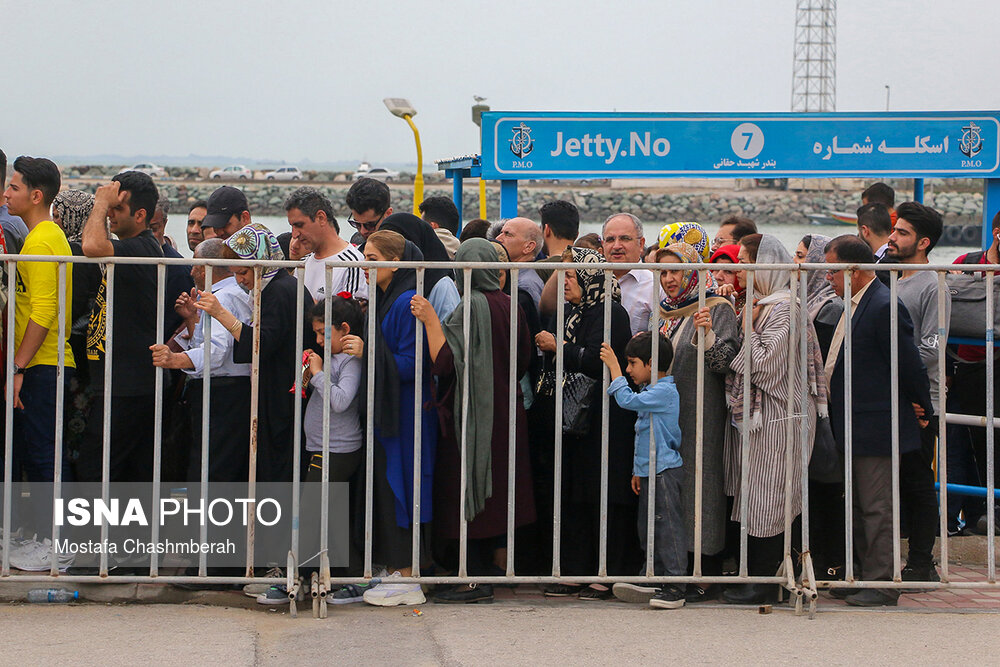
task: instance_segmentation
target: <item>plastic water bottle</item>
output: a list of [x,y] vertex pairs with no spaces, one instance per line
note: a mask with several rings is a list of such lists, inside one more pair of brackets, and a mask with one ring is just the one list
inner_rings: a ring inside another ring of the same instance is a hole
[[34,589],[28,592],[27,599],[29,603],[65,603],[79,600],[79,591],[70,591],[63,589]]

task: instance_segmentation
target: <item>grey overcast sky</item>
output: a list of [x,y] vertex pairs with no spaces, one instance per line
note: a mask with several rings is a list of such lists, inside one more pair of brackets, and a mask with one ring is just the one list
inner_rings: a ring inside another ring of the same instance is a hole
[[[0,145],[10,155],[215,155],[280,160],[415,162],[412,136],[404,122],[385,111],[382,97],[408,97],[417,109],[425,161],[478,151],[478,133],[469,116],[473,95],[483,95],[494,110],[781,111],[789,110],[795,9],[795,0],[578,0],[424,1],[264,0],[218,1],[0,0],[5,98],[0,108]],[[890,84],[892,110],[1000,109],[1000,3],[995,0],[840,0],[838,12],[837,110],[883,110],[886,84]]]

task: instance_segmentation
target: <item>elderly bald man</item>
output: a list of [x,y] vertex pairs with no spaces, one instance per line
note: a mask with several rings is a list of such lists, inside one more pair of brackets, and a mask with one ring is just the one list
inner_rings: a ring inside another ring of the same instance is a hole
[[[543,242],[543,232],[539,224],[527,218],[517,217],[506,221],[496,239],[504,246],[512,262],[531,262],[535,260]],[[545,284],[534,270],[520,270],[518,288],[529,293],[537,308]]]

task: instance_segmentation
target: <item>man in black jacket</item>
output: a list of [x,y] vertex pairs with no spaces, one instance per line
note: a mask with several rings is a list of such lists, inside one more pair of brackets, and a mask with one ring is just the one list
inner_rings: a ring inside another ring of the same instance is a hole
[[[891,303],[889,289],[876,279],[874,272],[856,270],[850,276],[844,271],[828,271],[828,277],[838,295],[844,297],[846,280],[851,282],[851,420],[852,460],[855,521],[855,552],[860,563],[860,578],[865,581],[888,580],[892,578],[892,413],[890,387],[896,382],[899,393],[898,429],[900,454],[920,449],[920,421],[933,414],[927,373],[914,342],[912,320],[900,302]],[[830,410],[832,426],[839,446],[845,450],[845,369],[844,336],[846,321],[843,315],[832,340],[825,371],[830,382]],[[871,264],[875,261],[870,247],[855,235],[846,235],[834,239],[826,248],[827,263]],[[863,589],[846,596],[847,603],[857,606],[896,605],[899,590]],[[891,367],[890,319],[893,307],[897,312],[898,369],[894,374]]]

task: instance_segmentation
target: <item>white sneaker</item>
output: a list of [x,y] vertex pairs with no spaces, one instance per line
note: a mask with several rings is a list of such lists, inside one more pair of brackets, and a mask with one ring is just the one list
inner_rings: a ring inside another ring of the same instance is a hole
[[363,598],[366,603],[377,606],[417,605],[426,603],[426,599],[419,584],[390,583],[393,578],[401,578],[401,574],[397,571],[381,580],[383,581],[364,592]]
[[[49,570],[51,567],[52,543],[50,539],[46,538],[40,543],[36,539],[28,540],[16,548],[12,547],[10,557],[10,566],[20,570],[36,572]],[[66,572],[75,560],[75,555],[59,553],[57,557],[57,566],[59,572]]]
[[655,587],[629,583],[615,583],[612,588],[614,596],[619,600],[630,603],[636,603],[647,604],[652,599],[659,589]]

